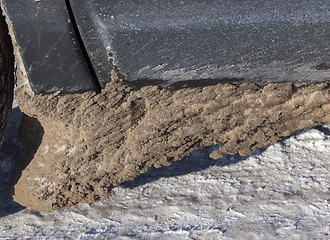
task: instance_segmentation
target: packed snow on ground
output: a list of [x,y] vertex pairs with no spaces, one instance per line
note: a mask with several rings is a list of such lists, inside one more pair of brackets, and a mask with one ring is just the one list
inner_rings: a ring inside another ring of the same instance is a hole
[[17,128],[22,114],[16,106],[13,110],[10,124],[5,141],[0,152],[0,239],[7,239],[282,239],[330,239],[330,161],[330,132],[328,126],[302,131],[266,148],[256,150],[250,156],[244,157],[228,155],[218,160],[211,160],[208,155],[216,146],[199,150],[168,167],[153,170],[142,175],[133,181],[126,182],[113,190],[113,196],[106,201],[89,204],[79,204],[73,207],[52,212],[38,212],[23,207],[12,201],[10,193],[12,184],[14,180],[15,162],[23,155],[24,149],[17,139]]

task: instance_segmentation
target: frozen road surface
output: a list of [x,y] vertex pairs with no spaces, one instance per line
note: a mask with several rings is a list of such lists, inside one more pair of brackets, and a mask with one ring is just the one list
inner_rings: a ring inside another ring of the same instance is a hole
[[213,160],[208,157],[212,147],[199,150],[168,167],[159,168],[144,174],[132,181],[127,182],[113,190],[113,196],[106,201],[89,204],[79,204],[73,207],[52,212],[38,212],[23,207],[12,201],[10,193],[15,173],[15,162],[24,154],[24,149],[17,139],[17,131],[22,113],[14,106],[10,124],[5,140],[0,152],[0,239],[205,239],[330,239],[330,132],[328,126],[303,131],[284,139],[273,145],[254,151],[250,156],[244,157],[228,155],[218,160]]

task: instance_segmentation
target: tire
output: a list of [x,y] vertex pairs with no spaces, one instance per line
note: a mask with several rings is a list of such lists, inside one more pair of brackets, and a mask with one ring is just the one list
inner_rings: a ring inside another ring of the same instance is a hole
[[0,146],[1,146],[5,133],[8,124],[11,111],[12,107],[13,98],[14,78],[14,62],[13,49],[10,36],[9,37],[8,30],[4,15],[0,14],[0,74]]

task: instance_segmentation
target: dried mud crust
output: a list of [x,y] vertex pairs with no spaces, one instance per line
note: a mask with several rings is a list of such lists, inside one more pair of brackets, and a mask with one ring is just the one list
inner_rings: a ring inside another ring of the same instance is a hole
[[80,202],[89,202],[107,199],[110,195],[112,188],[145,172],[154,167],[166,166],[197,149],[217,143],[226,143],[222,147],[211,154],[211,158],[219,158],[226,154],[234,154],[238,152],[242,155],[250,154],[254,149],[266,146],[301,129],[307,129],[317,125],[330,123],[330,97],[327,83],[321,83],[297,89],[290,83],[270,84],[264,87],[259,87],[253,83],[247,82],[240,85],[222,84],[197,88],[184,88],[177,90],[155,86],[148,86],[135,90],[121,83],[117,74],[113,69],[112,80],[100,94],[91,93],[73,94],[62,96],[58,93],[46,96],[34,95],[23,81],[16,90],[16,97],[22,111],[29,116],[37,119],[42,126],[44,132],[41,143],[34,154],[29,153],[32,160],[23,171],[14,188],[13,194],[14,200],[25,206],[42,211],[71,206]]

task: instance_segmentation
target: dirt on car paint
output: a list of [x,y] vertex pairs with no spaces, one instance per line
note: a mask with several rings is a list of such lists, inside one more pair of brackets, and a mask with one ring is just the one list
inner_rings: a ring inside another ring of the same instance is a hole
[[235,85],[228,83],[213,84],[209,86],[183,86],[176,88],[162,88],[158,86],[148,86],[137,88],[124,84],[117,71],[112,69],[112,80],[100,94],[89,92],[82,94],[70,94],[64,95],[59,92],[49,95],[35,95],[32,91],[14,38],[13,37],[14,52],[17,64],[17,86],[15,93],[20,109],[26,114],[23,118],[18,137],[26,147],[26,154],[18,166],[16,183],[13,187],[13,199],[22,205],[39,211],[49,211],[64,207],[68,207],[81,202],[85,203],[108,199],[111,195],[111,189],[155,167],[166,166],[200,148],[219,143],[226,143],[211,154],[211,158],[220,158],[224,155],[238,152],[242,155],[248,155],[255,149],[272,144],[281,138],[303,129],[307,129],[318,125],[330,123],[330,91],[327,83],[312,84],[306,87],[294,88],[292,83],[269,84],[262,87],[250,82]]
[[[330,123],[330,93],[327,83],[320,83],[295,89],[292,83],[270,84],[261,88],[250,81],[239,85],[223,84],[201,87],[173,89],[156,86],[146,86],[136,90],[122,83],[116,71],[112,69],[112,80],[100,94],[91,93],[61,95],[60,92],[50,95],[34,95],[29,87],[23,72],[19,73],[19,83],[15,93],[21,110],[27,115],[21,124],[28,123],[30,127],[21,126],[20,139],[30,151],[26,154],[13,191],[14,200],[24,206],[41,211],[47,211],[70,206],[80,202],[85,203],[108,199],[111,195],[111,189],[125,181],[130,180],[154,167],[166,166],[197,149],[217,143],[226,143],[222,147],[210,154],[211,158],[220,158],[224,155],[238,152],[242,155],[250,154],[254,149],[266,146],[299,130]],[[37,138],[30,131],[39,136],[40,142],[33,148],[30,141],[35,142]]]

